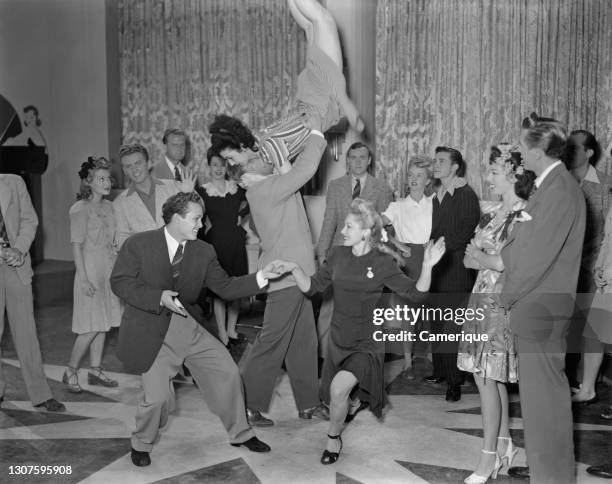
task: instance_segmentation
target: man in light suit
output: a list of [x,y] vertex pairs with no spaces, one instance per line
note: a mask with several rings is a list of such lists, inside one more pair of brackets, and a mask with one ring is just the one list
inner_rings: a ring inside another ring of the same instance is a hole
[[187,136],[185,132],[179,129],[173,128],[165,129],[162,140],[166,148],[164,159],[153,167],[152,171],[153,177],[163,180],[174,180],[180,182],[184,180],[186,175],[183,162],[186,152],[186,144]]
[[161,213],[162,204],[171,196],[181,191],[186,192],[193,192],[195,176],[188,174],[181,183],[171,180],[161,180],[152,176],[147,168],[149,156],[145,147],[139,144],[133,144],[120,147],[119,156],[123,170],[130,182],[129,188],[117,196],[113,203],[113,207],[117,224],[117,238],[116,242],[120,247],[129,236],[137,233],[162,227],[164,224]]
[[[393,200],[393,193],[386,183],[375,178],[368,173],[372,165],[372,154],[368,146],[360,142],[355,142],[348,148],[346,158],[348,174],[330,182],[328,188],[326,196],[326,204],[322,226],[316,249],[316,253],[319,264],[323,263],[327,257],[327,253],[332,246],[342,245],[343,239],[341,232],[346,217],[353,199],[358,197],[372,202],[379,213],[384,212]],[[321,355],[325,356],[327,349],[327,338],[333,310],[331,288],[322,295],[322,302],[317,324],[317,328]]]
[[131,459],[136,466],[147,466],[151,463],[149,454],[161,428],[165,425],[174,405],[174,393],[170,380],[183,363],[187,366],[202,392],[211,411],[220,418],[229,435],[232,446],[244,446],[255,452],[269,452],[270,446],[258,440],[247,421],[241,377],[238,369],[226,348],[203,327],[204,320],[202,311],[197,302],[202,286],[210,287],[215,293],[228,300],[256,294],[267,285],[268,279],[279,276],[274,270],[278,262],[273,261],[254,274],[238,277],[229,277],[219,264],[213,246],[197,239],[197,232],[202,226],[203,207],[199,195],[192,193],[177,193],[165,202],[162,209],[165,224],[163,228],[136,234],[126,241],[120,251],[110,279],[112,290],[126,303],[119,334],[118,355],[127,370],[141,374],[143,391],[136,412],[136,428],[132,435]]
[[368,172],[372,164],[372,154],[368,146],[360,142],[356,142],[349,147],[346,155],[348,174],[331,181],[327,191],[324,218],[316,250],[317,257],[320,264],[326,259],[327,253],[332,246],[342,245],[343,239],[341,232],[350,206],[353,199],[358,197],[373,202],[378,213],[382,213],[393,199],[393,193],[386,183],[371,176]]
[[[0,174],[0,335],[3,334],[5,308],[7,313],[11,332],[29,397],[35,407],[49,411],[60,412],[65,411],[65,406],[53,397],[44,373],[34,317],[32,289],[31,282],[33,274],[29,252],[38,224],[38,219],[33,207],[24,182],[21,177],[10,174]],[[0,405],[4,398],[5,382],[0,364]]]
[[536,191],[532,194],[522,215],[523,221],[517,222],[501,253],[505,269],[502,276],[501,304],[510,314],[510,327],[515,336],[520,372],[519,384],[521,405],[529,469],[521,467],[510,467],[509,475],[519,477],[531,476],[532,482],[553,484],[575,482],[574,458],[572,433],[573,429],[569,384],[564,372],[565,339],[573,309],[584,238],[586,215],[584,197],[578,184],[560,160],[565,152],[567,139],[564,129],[556,121],[526,120],[520,141],[521,152],[526,168],[536,172]]

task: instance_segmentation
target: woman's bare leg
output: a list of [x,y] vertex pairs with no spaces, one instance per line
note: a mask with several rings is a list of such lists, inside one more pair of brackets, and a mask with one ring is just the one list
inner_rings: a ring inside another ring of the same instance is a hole
[[[328,434],[334,436],[340,434],[348,411],[349,403],[349,396],[351,391],[358,382],[355,376],[350,372],[342,370],[336,374],[331,383],[330,388],[330,418]],[[340,442],[336,439],[328,439],[326,450],[333,452],[338,452],[340,448]]]
[[298,24],[305,32],[308,45],[312,45],[313,41],[314,33],[314,28],[312,22],[305,17],[297,7],[294,0],[287,0],[289,8],[294,19]]
[[[289,7],[295,20],[305,30],[309,45],[314,44],[332,60],[342,72],[343,66],[342,52],[336,24],[334,18],[317,0],[288,0]],[[356,107],[344,90],[343,92],[334,93],[341,110],[353,128],[360,132],[364,130],[364,124]]]
[[[502,407],[497,382],[493,380],[484,378],[475,374],[474,378],[478,388],[480,397],[483,426],[483,450],[492,452],[497,450],[497,439],[499,435]],[[475,470],[475,473],[482,476],[488,473],[495,463],[495,455],[483,453],[479,453],[479,462]]]
[[225,301],[219,298],[215,297],[213,301],[213,306],[214,314],[217,324],[218,333],[220,341],[225,345],[229,344],[228,343],[228,336],[226,330],[226,305]]
[[603,360],[603,347],[601,352],[592,353],[594,352],[583,353],[583,370],[582,383],[579,391],[571,397],[573,402],[582,402],[594,398],[596,395],[596,389],[595,389],[598,372]]
[[[288,0],[290,9],[297,23],[306,31],[309,44],[313,43],[334,61],[341,70],[343,66],[342,53],[336,23],[329,11],[322,6],[317,0]],[[309,27],[311,30],[311,39],[308,39]]]
[[231,302],[227,306],[227,334],[229,338],[238,338],[238,335],[236,331],[236,326],[239,315],[240,307],[240,298]]

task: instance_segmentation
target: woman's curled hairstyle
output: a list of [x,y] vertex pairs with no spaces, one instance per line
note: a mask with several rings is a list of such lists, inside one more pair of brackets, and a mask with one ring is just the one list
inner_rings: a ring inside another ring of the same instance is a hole
[[387,236],[387,241],[383,241],[383,225],[382,218],[375,208],[373,202],[359,198],[353,200],[349,209],[349,214],[355,216],[362,229],[370,229],[371,233],[370,238],[372,247],[392,256],[400,267],[404,267],[406,263],[405,258],[410,256],[410,250],[409,246],[398,241],[393,237]]
[[209,132],[211,136],[212,150],[218,153],[227,148],[238,150],[248,148],[257,152],[256,140],[250,129],[238,119],[224,114],[221,114],[216,116],[209,128]]
[[81,180],[79,191],[76,196],[77,200],[86,200],[90,198],[92,194],[91,186],[90,185],[96,171],[101,169],[110,171],[110,164],[108,160],[102,157],[98,158],[92,157],[90,156],[86,161],[82,163],[78,173]]
[[[510,151],[508,159],[503,160],[507,165],[516,179],[516,183],[514,185],[515,194],[522,199],[527,200],[532,192],[535,184],[536,175],[533,171],[524,169],[516,171],[519,167],[523,167],[523,163],[521,155],[518,151]],[[502,155],[502,151],[496,146],[492,146],[489,160],[489,164],[499,163],[499,159]]]

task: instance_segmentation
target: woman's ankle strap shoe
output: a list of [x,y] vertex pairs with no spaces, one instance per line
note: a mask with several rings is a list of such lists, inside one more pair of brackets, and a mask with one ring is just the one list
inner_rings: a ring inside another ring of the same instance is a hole
[[340,446],[338,452],[332,452],[325,449],[323,453],[320,461],[323,465],[327,465],[335,463],[338,459],[343,446],[343,443],[340,434],[333,436],[328,434],[327,437],[334,440],[339,440]]
[[78,381],[78,369],[71,367],[67,367],[63,375],[62,380],[67,390],[72,393],[82,393],[82,388]]
[[106,387],[118,387],[118,382],[110,378],[102,372],[101,367],[92,367],[88,373],[88,385],[98,385]]
[[485,454],[491,455],[495,455],[495,462],[493,467],[490,472],[486,475],[480,475],[475,472],[473,473],[464,480],[464,484],[483,484],[487,482],[489,478],[496,479],[499,471],[502,466],[502,463],[497,452],[495,451],[489,451],[482,449],[481,452]]
[[498,453],[503,466],[507,469],[511,467],[515,457],[518,453],[518,449],[516,449],[511,438],[512,437],[498,437],[498,440],[505,440],[508,442],[505,453],[503,455]]

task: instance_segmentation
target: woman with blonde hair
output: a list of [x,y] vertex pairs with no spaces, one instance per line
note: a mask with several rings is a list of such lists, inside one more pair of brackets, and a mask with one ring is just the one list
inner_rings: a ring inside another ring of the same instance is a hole
[[[407,186],[408,192],[406,197],[390,203],[388,207],[382,214],[383,224],[387,230],[391,229],[394,236],[398,241],[407,245],[410,249],[410,256],[406,258],[406,265],[403,269],[408,276],[415,278],[420,274],[425,247],[430,238],[432,223],[433,173],[432,168],[433,162],[431,158],[419,155],[410,158],[407,171]],[[410,381],[415,378],[412,359],[413,340],[403,341],[404,359],[402,376]],[[396,296],[392,296],[391,306],[402,305],[403,301]],[[415,322],[411,322],[410,330],[414,332],[417,328]]]
[[327,446],[321,458],[322,465],[333,464],[338,458],[342,447],[341,432],[344,423],[352,420],[357,412],[368,405],[373,413],[380,419],[384,402],[384,340],[375,337],[374,332],[381,327],[373,325],[373,315],[385,286],[414,302],[421,301],[430,286],[432,268],[441,258],[445,250],[444,240],[430,241],[424,251],[422,267],[418,280],[408,277],[396,265],[402,258],[395,247],[385,244],[385,233],[382,226],[382,220],[371,202],[357,198],[352,203],[341,233],[344,238],[343,246],[333,247],[325,262],[314,276],[308,277],[296,263],[286,262],[284,269],[291,272],[301,290],[309,295],[320,292],[333,284],[334,310],[332,318],[328,348],[323,370],[320,389],[323,402],[331,407]]

